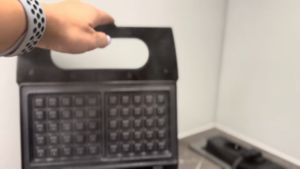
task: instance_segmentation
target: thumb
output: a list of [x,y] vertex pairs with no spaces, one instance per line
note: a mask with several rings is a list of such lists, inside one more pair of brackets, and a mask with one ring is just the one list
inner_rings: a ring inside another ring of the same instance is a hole
[[105,34],[106,33],[100,32],[95,32],[95,36],[94,36],[96,43],[96,47],[101,48],[103,48],[110,44],[111,40],[111,37],[110,36]]

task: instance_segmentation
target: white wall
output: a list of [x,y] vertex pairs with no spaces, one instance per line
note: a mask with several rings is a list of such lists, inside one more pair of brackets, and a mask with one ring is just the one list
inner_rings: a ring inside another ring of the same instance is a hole
[[217,123],[227,127],[243,135],[259,142],[281,152],[284,157],[300,165],[300,150],[299,146],[300,140],[300,35],[300,1],[296,0],[230,0],[228,11],[225,42],[223,53],[218,106]]
[[[105,10],[114,16],[117,25],[122,26],[169,26],[173,27],[175,37],[179,68],[178,97],[178,116],[179,132],[184,133],[194,129],[213,122],[216,97],[217,77],[221,51],[221,44],[223,20],[225,7],[225,0],[125,0],[85,0],[101,9]],[[0,122],[0,168],[19,169],[21,164],[20,156],[20,143],[19,104],[18,87],[15,81],[16,71],[16,58],[0,58],[0,109],[1,113]],[[54,2],[53,0],[49,0],[46,2]]]

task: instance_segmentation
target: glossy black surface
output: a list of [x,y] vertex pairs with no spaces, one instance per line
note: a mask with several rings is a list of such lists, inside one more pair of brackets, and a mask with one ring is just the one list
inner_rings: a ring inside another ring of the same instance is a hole
[[[47,160],[48,163],[52,161],[73,161],[76,157],[87,158],[94,158],[98,159],[105,158],[117,158],[126,160],[140,159],[141,155],[145,160],[148,157],[154,157],[160,155],[170,155],[171,151],[169,146],[170,138],[170,129],[168,120],[170,115],[169,100],[170,95],[168,91],[154,92],[110,92],[105,94],[97,93],[80,93],[72,94],[68,93],[56,94],[34,94],[29,96],[31,104],[29,113],[32,118],[29,121],[33,130],[31,134],[33,145],[30,150],[34,152],[32,158],[35,161],[43,161]],[[142,98],[137,105],[135,98],[137,97]]]
[[35,49],[31,52],[18,57],[17,81],[20,86],[22,160],[22,169],[75,169],[128,168],[144,168],[162,165],[164,169],[176,169],[178,164],[177,114],[176,95],[176,85],[178,74],[174,42],[171,28],[117,28],[113,25],[95,28],[105,32],[114,38],[138,38],[144,41],[148,47],[150,55],[148,61],[142,68],[135,70],[62,70],[55,66],[51,60],[50,51],[41,49]]
[[135,167],[143,167],[160,165],[177,167],[178,152],[176,96],[176,87],[174,82],[110,82],[98,83],[74,83],[30,84],[22,85],[21,88],[22,155],[23,163],[25,169],[36,168],[68,168],[76,166],[105,168],[110,167],[118,168]]

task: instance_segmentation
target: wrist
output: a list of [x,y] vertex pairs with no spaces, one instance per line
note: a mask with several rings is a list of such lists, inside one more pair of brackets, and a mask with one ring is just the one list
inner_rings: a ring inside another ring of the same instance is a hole
[[[21,35],[25,33],[27,28],[27,24],[26,15],[23,7],[21,3],[17,0],[11,1],[13,0],[7,0],[2,2],[1,1],[0,10],[0,28],[1,32],[0,33],[0,53],[1,53],[9,48],[14,45],[21,36]],[[1,24],[1,23],[5,23],[6,24]]]
[[43,36],[39,42],[36,46],[42,48],[47,48],[47,41],[48,43],[51,39],[55,38],[55,33],[60,32],[58,29],[60,28],[56,25],[58,25],[59,20],[58,16],[57,18],[55,12],[55,8],[54,4],[48,4],[42,3],[42,4],[45,14],[47,22],[44,34]]

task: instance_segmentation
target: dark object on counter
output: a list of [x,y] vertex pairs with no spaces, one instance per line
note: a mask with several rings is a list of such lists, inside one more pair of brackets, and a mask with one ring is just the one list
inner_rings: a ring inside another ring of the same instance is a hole
[[[203,148],[196,144],[192,145],[191,146],[192,149],[206,156],[211,159],[217,163],[220,163],[221,165],[225,164],[225,168],[238,169],[284,169],[284,168],[267,159],[263,157],[262,153],[257,150],[253,149],[247,149],[223,137],[219,136],[218,136],[208,140],[205,147]],[[213,159],[216,158],[218,159]]]
[[145,42],[149,49],[149,60],[142,68],[135,70],[63,70],[56,67],[51,59],[49,50],[35,49],[29,53],[18,57],[17,81],[20,87],[21,108],[22,164],[22,169],[65,169],[140,168],[150,168],[159,166],[165,169],[176,169],[178,164],[177,114],[176,97],[176,84],[178,77],[177,63],[172,28],[117,28],[113,24],[95,28],[99,31],[104,31],[113,38],[138,38]]

